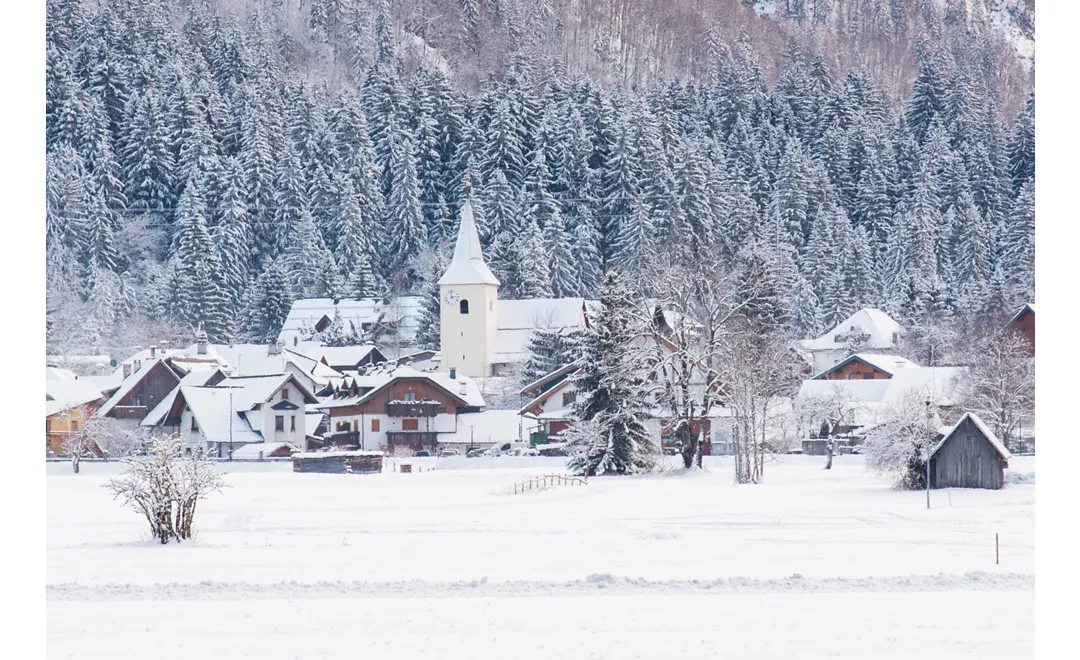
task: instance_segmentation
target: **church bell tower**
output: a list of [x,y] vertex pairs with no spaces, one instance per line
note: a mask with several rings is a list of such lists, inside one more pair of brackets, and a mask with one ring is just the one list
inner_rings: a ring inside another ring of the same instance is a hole
[[452,260],[438,283],[440,288],[440,311],[441,371],[448,371],[452,368],[469,377],[490,376],[495,336],[498,325],[498,288],[500,283],[484,262],[471,204],[471,187],[467,172],[466,177],[466,199],[461,209],[459,230]]

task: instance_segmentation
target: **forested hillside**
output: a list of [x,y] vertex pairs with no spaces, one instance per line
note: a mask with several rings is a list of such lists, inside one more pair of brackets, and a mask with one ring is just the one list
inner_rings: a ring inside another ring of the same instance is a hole
[[783,322],[799,335],[815,335],[864,305],[878,306],[913,328],[994,321],[1034,296],[1034,59],[1017,51],[1000,22],[1020,30],[1034,3],[942,0],[789,0],[782,2],[627,0],[48,0],[46,45],[47,179],[47,337],[49,353],[124,352],[135,346],[184,340],[200,325],[216,340],[264,341],[275,337],[292,300],[300,297],[432,294],[469,177],[486,257],[502,283],[500,297],[596,296],[604,269],[617,268],[631,279],[654,264],[712,257],[733,265],[754,263],[774,282]]

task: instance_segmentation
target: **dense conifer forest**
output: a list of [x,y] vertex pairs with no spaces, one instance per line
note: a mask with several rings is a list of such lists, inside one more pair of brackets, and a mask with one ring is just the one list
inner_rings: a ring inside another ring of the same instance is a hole
[[[47,181],[47,337],[49,353],[117,353],[153,343],[186,342],[200,326],[216,341],[273,340],[294,298],[438,294],[434,282],[447,260],[468,178],[484,250],[505,298],[597,296],[606,270],[616,270],[645,297],[656,265],[710,260],[755,266],[774,286],[780,321],[797,336],[817,335],[863,306],[879,306],[913,329],[962,331],[1006,316],[1034,296],[1034,66],[989,18],[995,1],[797,0],[782,2],[610,0],[48,0],[46,45]],[[1023,29],[1034,3],[1013,2],[1005,15]]]

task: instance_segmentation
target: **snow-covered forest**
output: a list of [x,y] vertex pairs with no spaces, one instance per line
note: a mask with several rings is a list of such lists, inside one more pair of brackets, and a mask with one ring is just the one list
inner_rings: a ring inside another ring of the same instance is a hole
[[982,7],[1002,3],[864,0],[770,2],[766,17],[740,0],[705,2],[538,0],[47,0],[47,339],[49,352],[127,353],[132,347],[189,340],[199,325],[216,341],[274,339],[293,299],[307,296],[438,295],[434,282],[447,256],[468,177],[487,261],[502,282],[499,297],[598,296],[604,271],[616,268],[646,296],[657,263],[757,263],[780,294],[781,322],[800,337],[816,335],[863,306],[881,307],[911,329],[950,326],[957,332],[1004,317],[1034,297],[1034,92],[1030,66]]

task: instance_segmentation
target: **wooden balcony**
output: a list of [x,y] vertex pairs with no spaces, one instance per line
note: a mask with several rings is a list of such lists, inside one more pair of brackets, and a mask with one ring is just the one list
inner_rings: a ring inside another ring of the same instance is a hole
[[396,445],[406,445],[415,446],[434,447],[437,442],[437,433],[433,432],[419,431],[390,431],[386,433],[389,444]]
[[439,414],[445,413],[446,409],[437,402],[433,401],[410,401],[406,402],[398,401],[388,402],[386,407],[387,415],[393,417],[408,417],[412,418],[425,417],[433,417]]
[[347,446],[361,446],[361,435],[359,432],[347,431],[341,431],[326,436],[326,440],[327,444],[340,447]]
[[116,419],[135,419],[142,420],[147,414],[149,409],[145,406],[122,406],[118,405],[113,408],[113,413]]

